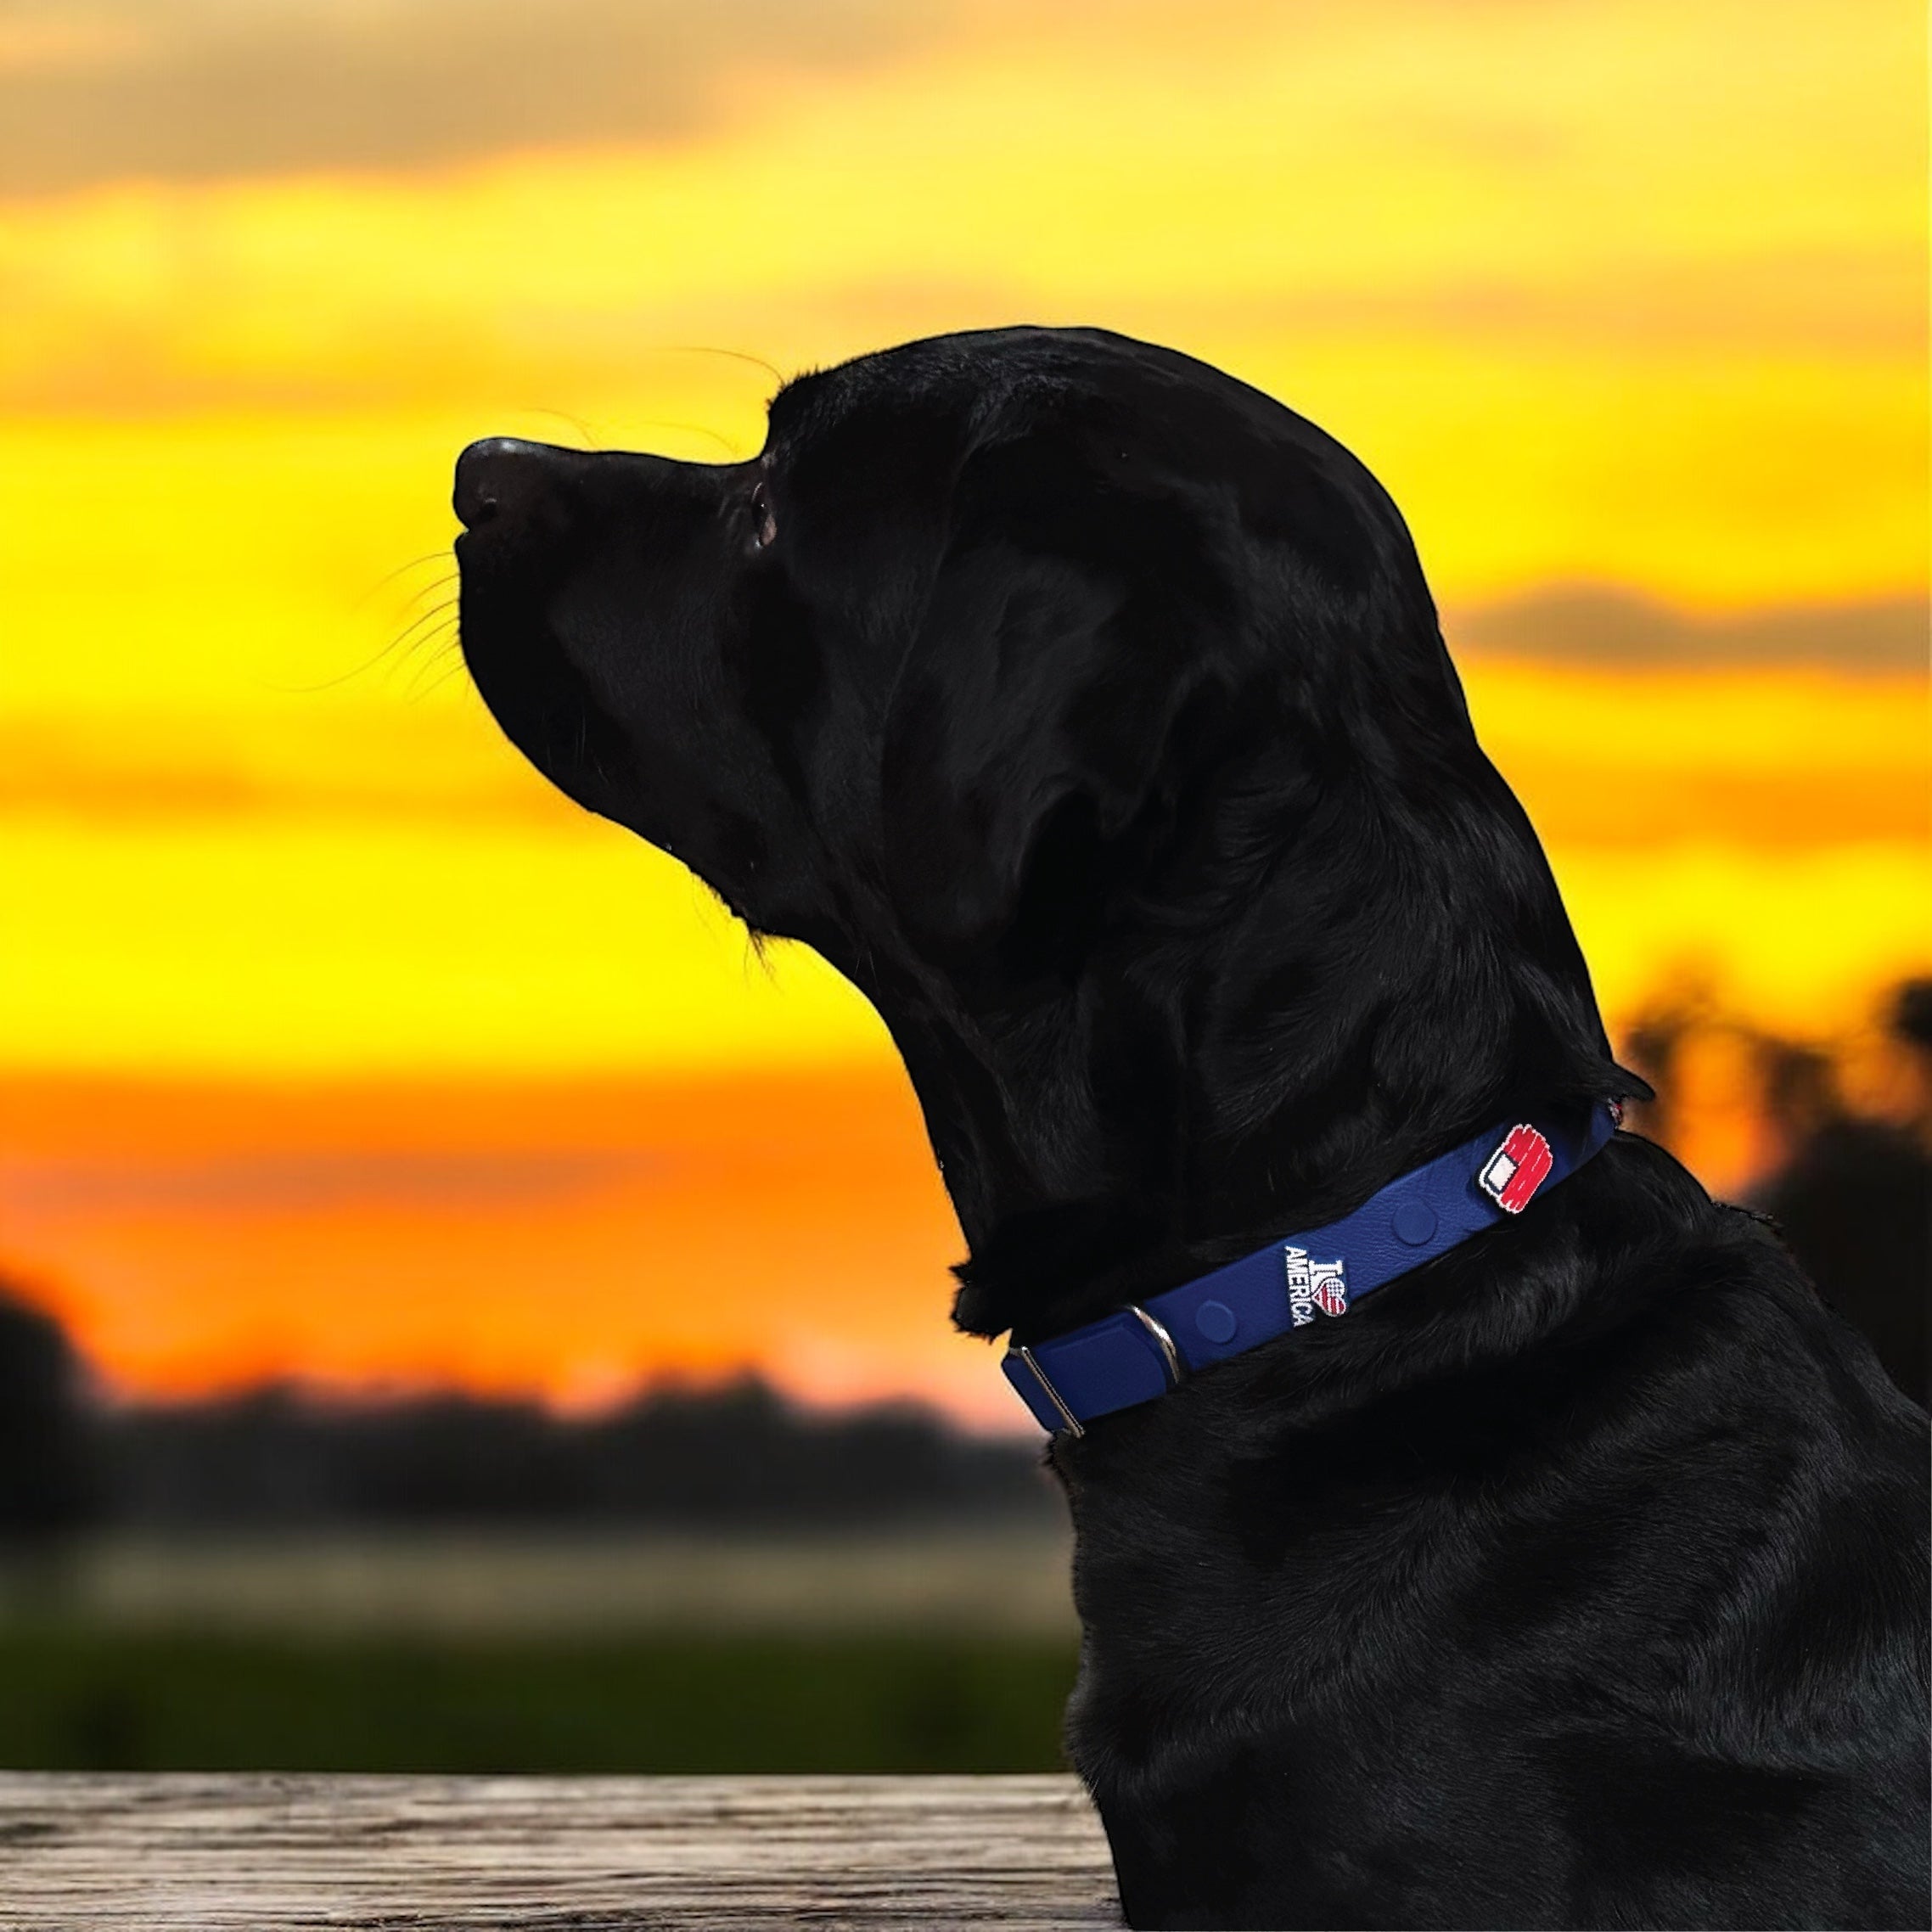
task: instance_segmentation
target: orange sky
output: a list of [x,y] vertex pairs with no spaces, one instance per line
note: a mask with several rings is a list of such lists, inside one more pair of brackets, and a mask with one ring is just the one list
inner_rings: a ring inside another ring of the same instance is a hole
[[0,1209],[22,1248],[61,1257],[63,1307],[127,1385],[183,1390],[290,1373],[339,1388],[413,1387],[441,1381],[591,1405],[625,1393],[643,1366],[705,1377],[754,1363],[823,1402],[916,1389],[964,1415],[1009,1423],[985,1347],[947,1334],[943,1289],[958,1239],[902,1076],[879,1068],[608,1080],[382,1081],[318,1087],[256,1081],[17,1081],[0,1089],[13,1127],[0,1178]]
[[[1086,0],[1052,14],[983,0],[895,14],[850,0],[733,8],[732,26],[666,0],[561,0],[550,10],[417,0],[237,12],[212,0],[28,0],[0,17],[0,831],[8,913],[0,963],[0,1252],[46,1285],[118,1386],[179,1390],[288,1370],[347,1383],[451,1377],[583,1399],[653,1370],[761,1361],[820,1398],[911,1387],[986,1417],[984,1354],[942,1325],[953,1234],[878,1026],[854,995],[804,955],[766,968],[678,868],[553,799],[499,742],[449,660],[438,599],[453,451],[487,430],[705,453],[755,447],[769,377],[737,350],[791,370],[924,331],[1017,319],[1093,321],[1176,343],[1258,382],[1337,432],[1378,469],[1412,520],[1491,749],[1542,826],[1614,1019],[1689,975],[1761,1024],[1822,1035],[1852,1023],[1897,974],[1928,964],[1924,24],[1916,5],[1390,0],[1277,6]],[[757,1229],[756,1255],[712,1258],[718,1224]]]

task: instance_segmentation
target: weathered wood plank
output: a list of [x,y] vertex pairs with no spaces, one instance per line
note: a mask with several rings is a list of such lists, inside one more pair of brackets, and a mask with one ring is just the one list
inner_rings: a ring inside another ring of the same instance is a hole
[[0,1773],[0,1927],[38,1932],[137,1926],[147,1932],[282,1932],[312,1928],[413,1929],[413,1932],[635,1932],[643,1929],[854,1928],[856,1932],[977,1926],[1072,1929],[1117,1926],[1119,1913],[1104,1836],[1076,1781],[1064,1777],[563,1778],[166,1774],[142,1776]]

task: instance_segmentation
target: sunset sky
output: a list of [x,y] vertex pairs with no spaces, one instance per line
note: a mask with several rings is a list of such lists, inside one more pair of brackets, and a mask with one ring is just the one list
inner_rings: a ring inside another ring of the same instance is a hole
[[946,1268],[958,1244],[901,1079],[868,1009],[806,954],[752,959],[742,935],[677,866],[554,798],[500,741],[450,655],[448,471],[465,441],[497,431],[708,458],[755,451],[773,378],[918,334],[1019,320],[1098,323],[1173,344],[1234,371],[1323,424],[1373,467],[1410,519],[1487,744],[1544,833],[1614,1025],[1688,982],[1755,1022],[1824,1038],[1858,1025],[1900,974],[1928,966],[1926,149],[1924,9],[1904,0],[1306,0],[1292,4],[742,0],[725,9],[639,0],[0,1],[0,1267],[61,1310],[110,1388],[177,1394],[289,1373],[345,1390],[457,1382],[593,1403],[653,1374],[760,1366],[814,1401],[917,1392],[976,1421],[1014,1419],[985,1349],[948,1334]]

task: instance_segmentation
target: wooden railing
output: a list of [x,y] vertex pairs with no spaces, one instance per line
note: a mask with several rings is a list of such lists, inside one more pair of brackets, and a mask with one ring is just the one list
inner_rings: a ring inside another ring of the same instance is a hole
[[643,1929],[889,1928],[1098,1928],[1120,1923],[1105,1842],[1078,1783],[1065,1777],[750,1778],[458,1778],[176,1773],[152,1775],[0,1773],[0,1927],[47,1932],[97,1927],[164,1932],[407,1927],[413,1932],[639,1932]]

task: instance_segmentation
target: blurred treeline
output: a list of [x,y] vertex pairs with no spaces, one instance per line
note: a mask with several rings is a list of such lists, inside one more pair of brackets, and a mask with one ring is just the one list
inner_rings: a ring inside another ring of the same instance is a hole
[[0,1527],[27,1541],[87,1525],[160,1530],[295,1530],[347,1524],[392,1526],[435,1523],[555,1528],[623,1525],[727,1530],[834,1530],[912,1521],[1044,1517],[1053,1508],[1036,1451],[1024,1442],[969,1438],[918,1408],[888,1405],[822,1417],[800,1410],[750,1378],[712,1389],[662,1388],[594,1418],[564,1418],[536,1405],[444,1393],[427,1399],[360,1406],[317,1402],[282,1386],[194,1404],[105,1407],[86,1401],[78,1360],[53,1319],[12,1299],[0,1303]]
[[607,1416],[570,1421],[536,1406],[451,1396],[376,1407],[317,1407],[282,1389],[199,1406],[128,1410],[94,1421],[91,1446],[99,1502],[116,1519],[138,1524],[296,1526],[320,1523],[630,1524],[701,1528],[834,1528],[942,1515],[970,1518],[1045,1511],[1052,1505],[1034,1452],[1023,1444],[966,1438],[920,1410],[884,1407],[823,1418],[800,1412],[755,1379],[716,1390],[659,1390]]

